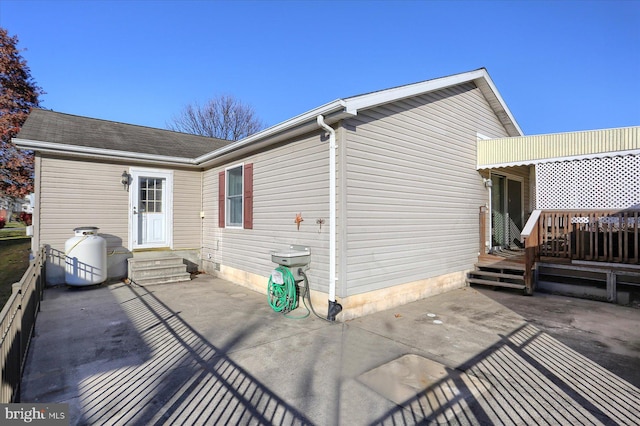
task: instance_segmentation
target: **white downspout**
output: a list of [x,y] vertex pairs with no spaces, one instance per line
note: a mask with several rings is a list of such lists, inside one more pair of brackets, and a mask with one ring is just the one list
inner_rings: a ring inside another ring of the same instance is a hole
[[489,254],[493,254],[493,234],[492,205],[492,181],[491,170],[489,170],[489,178],[485,181],[485,185],[488,189],[488,193],[489,201],[488,206],[489,206],[488,210],[489,216]]
[[336,134],[334,129],[326,124],[322,115],[317,115],[317,121],[318,125],[329,133],[329,180],[329,196],[330,200],[329,209],[329,225],[330,230],[329,241],[329,308],[328,319],[335,320],[335,315],[341,311],[341,306],[335,303],[336,271],[336,147]]

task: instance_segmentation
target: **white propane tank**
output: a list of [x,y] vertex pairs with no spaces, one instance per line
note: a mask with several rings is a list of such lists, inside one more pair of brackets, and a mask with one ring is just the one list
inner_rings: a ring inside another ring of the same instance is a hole
[[95,227],[79,227],[74,229],[75,236],[68,239],[65,243],[65,278],[66,284],[73,286],[85,286],[99,284],[107,280],[107,261],[106,240],[96,234],[99,228]]

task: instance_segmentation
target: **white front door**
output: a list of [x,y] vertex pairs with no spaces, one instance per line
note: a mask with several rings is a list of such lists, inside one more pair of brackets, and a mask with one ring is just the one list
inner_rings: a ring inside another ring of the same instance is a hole
[[130,240],[131,249],[148,248],[171,247],[172,231],[171,227],[172,219],[172,173],[151,170],[131,169],[130,202],[130,223],[131,227]]

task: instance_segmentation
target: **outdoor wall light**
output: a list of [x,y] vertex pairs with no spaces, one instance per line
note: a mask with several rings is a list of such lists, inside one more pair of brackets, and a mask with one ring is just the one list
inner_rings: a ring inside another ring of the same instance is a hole
[[484,183],[485,187],[490,188],[492,187],[492,180],[490,179],[485,178],[484,181]]
[[121,183],[125,189],[128,189],[130,181],[130,177],[131,177],[127,172],[126,170],[122,172],[121,179]]

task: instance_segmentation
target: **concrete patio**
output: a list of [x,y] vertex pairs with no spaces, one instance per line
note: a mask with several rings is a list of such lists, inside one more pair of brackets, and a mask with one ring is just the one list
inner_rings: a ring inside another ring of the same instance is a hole
[[[22,384],[22,402],[68,402],[71,424],[305,424],[328,425],[409,424],[640,424],[640,376],[640,309],[545,295],[526,298],[512,293],[465,288],[343,323],[329,323],[312,316],[293,320],[271,311],[263,294],[202,274],[190,282],[143,287],[124,283],[81,289],[61,287],[46,289]],[[608,363],[617,375],[602,367]]]

